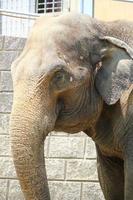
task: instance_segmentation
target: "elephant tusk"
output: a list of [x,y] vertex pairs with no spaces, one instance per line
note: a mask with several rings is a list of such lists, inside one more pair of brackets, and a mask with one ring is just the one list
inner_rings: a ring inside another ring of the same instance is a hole
[[99,70],[102,66],[102,62],[101,61],[96,64],[96,69]]
[[70,76],[70,82],[74,81],[73,80],[72,76],[71,78]]
[[97,63],[95,69],[95,73],[99,72],[98,71],[102,66],[102,62],[101,61]]
[[80,56],[80,60],[83,60],[85,58],[82,56]]

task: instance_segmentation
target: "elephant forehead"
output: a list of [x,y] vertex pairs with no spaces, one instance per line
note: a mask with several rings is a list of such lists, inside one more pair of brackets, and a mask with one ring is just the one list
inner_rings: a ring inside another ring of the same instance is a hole
[[52,25],[47,24],[47,26],[45,25],[41,27],[39,26],[38,28],[38,26],[34,28],[33,29],[31,33],[29,39],[28,37],[27,44],[28,44],[33,48],[38,48],[42,49],[42,48],[46,50],[51,49],[51,50],[58,46],[60,46],[60,47],[64,45],[67,46],[71,46],[78,38],[78,37],[77,33],[72,34],[73,30],[71,28],[64,26],[60,24],[50,24]]
[[[51,67],[61,62],[70,63],[73,65],[79,65],[84,62],[88,63],[89,53],[89,42],[91,35],[91,33],[88,38],[88,31],[86,25],[86,21],[82,19],[82,24],[80,18],[83,18],[79,15],[74,15],[69,14],[58,17],[40,17],[36,22],[28,38],[27,42],[20,60],[21,60],[20,64],[23,65],[24,69],[29,72],[34,72],[39,74],[45,72],[42,70],[48,69],[49,61]],[[90,23],[91,28],[91,21],[89,22],[89,18],[87,16],[87,24]],[[31,71],[28,70],[31,69]]]
[[88,50],[85,46],[86,43],[83,41],[76,41],[76,37],[71,40],[71,42],[67,40],[67,35],[63,34],[62,33],[62,36],[60,32],[56,32],[55,35],[52,31],[51,34],[47,34],[47,38],[46,36],[43,40],[38,41],[35,39],[34,39],[30,42],[29,42],[28,46],[30,46],[29,51],[25,57],[24,60],[25,64],[24,64],[26,67],[29,62],[30,64],[30,66],[33,67],[37,68],[41,66],[47,68],[50,62],[52,65],[56,65],[56,63],[61,63],[59,62],[65,61],[65,63],[75,62],[76,65],[76,63],[80,58],[83,59],[83,57],[87,57],[89,54]]
[[[56,45],[63,47],[63,43],[64,45],[69,47],[74,44],[77,40],[80,40],[80,38],[89,37],[91,37],[92,29],[92,23],[90,18],[76,14],[77,15],[71,14],[67,14],[56,17],[47,17],[43,16],[38,19],[33,27],[27,43],[30,43],[30,45],[35,46],[47,48],[52,48]],[[90,26],[87,25],[90,24]],[[86,22],[87,19],[87,24]],[[89,33],[90,31],[90,35]]]

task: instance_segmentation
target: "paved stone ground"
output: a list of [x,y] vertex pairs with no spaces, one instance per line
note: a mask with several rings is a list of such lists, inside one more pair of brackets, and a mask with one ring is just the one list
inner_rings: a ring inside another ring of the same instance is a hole
[[[96,155],[94,145],[90,138],[85,135],[84,133],[80,133],[72,135],[68,135],[67,133],[63,133],[51,132],[45,142],[45,152],[47,171],[51,196],[51,200],[85,200],[89,199],[94,200],[104,200],[98,181],[96,167]],[[13,92],[10,68],[12,62],[20,53],[25,43],[25,39],[19,38],[8,37],[0,36],[0,200],[24,200],[16,175],[13,164],[10,147],[10,137],[8,132],[9,120],[11,109]]]

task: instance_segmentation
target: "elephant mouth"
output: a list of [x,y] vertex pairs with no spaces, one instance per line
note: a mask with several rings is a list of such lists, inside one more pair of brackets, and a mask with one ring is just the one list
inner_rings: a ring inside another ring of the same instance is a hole
[[57,131],[62,132],[60,131],[71,133],[76,133],[82,131],[80,130],[81,124],[79,123],[71,125],[68,123],[67,124],[62,122],[63,121],[57,120],[56,124],[55,125],[55,131]]
[[59,114],[55,123],[55,131],[62,131],[70,133],[76,133],[84,130],[88,127],[89,121],[87,117],[85,116],[81,116],[81,117],[75,114],[76,115],[69,115],[67,112],[67,114],[62,111]]
[[61,131],[71,133],[77,133],[81,131],[84,131],[88,125],[87,121],[86,123],[84,123],[79,122],[72,124],[70,124],[70,123],[66,121],[62,121],[61,119],[59,120],[57,119],[55,126],[55,131],[59,131],[60,132]]

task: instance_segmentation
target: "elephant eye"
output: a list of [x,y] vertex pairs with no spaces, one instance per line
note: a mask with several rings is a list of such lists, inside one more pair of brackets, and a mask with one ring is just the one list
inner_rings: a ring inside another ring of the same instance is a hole
[[59,71],[55,73],[55,77],[53,77],[57,80],[60,80],[64,78],[64,76],[63,71]]
[[71,78],[69,73],[63,69],[60,70],[56,72],[55,73],[52,80],[52,85],[53,85],[55,89],[60,90],[67,86],[67,85],[70,81]]
[[60,81],[65,80],[65,77],[66,79],[68,75],[68,71],[67,73],[66,71],[62,69],[62,70],[55,72],[54,77],[54,78],[56,81]]

